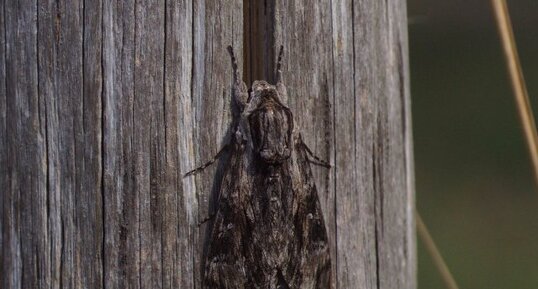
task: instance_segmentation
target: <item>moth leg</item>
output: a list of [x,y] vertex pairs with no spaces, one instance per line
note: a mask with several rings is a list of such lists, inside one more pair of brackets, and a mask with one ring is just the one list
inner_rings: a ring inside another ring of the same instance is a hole
[[[306,152],[307,152],[307,160],[311,163],[317,165],[324,166],[322,167],[330,168],[332,167],[328,162],[323,160],[314,154],[310,148],[301,140],[300,144],[304,147]],[[310,159],[310,157],[312,158],[314,159]]]
[[[322,166],[329,169],[332,167],[330,164],[324,161],[320,160],[313,160],[308,158],[308,162],[309,162],[316,165]],[[318,157],[314,156],[312,156],[316,158]]]
[[199,227],[203,224],[209,221],[210,220],[211,220],[216,216],[217,212],[218,211],[215,211],[213,212],[207,217],[203,219],[203,220],[198,223],[198,227]]
[[241,74],[238,68],[237,60],[236,60],[232,46],[228,46],[228,51],[230,55],[232,63],[233,75],[233,82],[232,91],[233,97],[235,101],[239,106],[241,111],[242,111],[248,100],[248,90],[246,85],[242,79]]
[[211,165],[219,159],[225,151],[227,151],[230,145],[228,144],[225,145],[225,146],[221,148],[219,152],[210,160],[201,166],[194,169],[188,172],[183,176],[184,178],[198,173],[205,169],[207,167]]

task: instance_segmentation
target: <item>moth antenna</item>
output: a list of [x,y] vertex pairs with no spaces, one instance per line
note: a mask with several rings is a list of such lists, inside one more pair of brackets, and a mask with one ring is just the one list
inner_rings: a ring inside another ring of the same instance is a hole
[[240,80],[241,78],[240,73],[238,67],[237,61],[234,54],[233,48],[231,45],[227,47],[231,58],[233,71],[234,76],[234,80]]
[[278,83],[280,82],[282,78],[282,74],[281,65],[283,53],[283,45],[281,45],[279,49],[278,60],[277,58],[276,75],[276,82]]

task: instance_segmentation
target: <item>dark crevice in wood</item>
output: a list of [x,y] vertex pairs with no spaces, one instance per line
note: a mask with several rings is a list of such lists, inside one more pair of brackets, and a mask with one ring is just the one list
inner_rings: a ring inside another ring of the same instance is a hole
[[104,52],[105,38],[104,40],[105,33],[104,16],[105,6],[103,2],[101,2],[101,40],[100,53],[101,57],[100,61],[101,69],[101,138],[100,150],[101,164],[101,188],[100,186],[101,194],[101,220],[102,224],[101,263],[101,285],[103,289],[106,288],[106,237],[106,199],[105,176],[105,163],[106,159],[105,148],[105,121],[106,117],[105,113],[106,105],[110,105],[105,100],[106,79],[105,70],[105,61],[103,56]]
[[59,44],[61,39],[61,15],[60,2],[59,0],[55,0],[56,11],[55,20],[56,43]]
[[[75,105],[80,106],[80,116],[75,111],[73,114],[74,116],[73,121],[80,125],[80,129],[82,133],[82,139],[81,154],[77,153],[76,148],[74,158],[75,166],[76,184],[74,193],[72,194],[77,195],[77,189],[80,189],[82,194],[82,198],[75,198],[75,211],[86,205],[90,206],[90,200],[88,200],[82,191],[86,189],[83,174],[88,173],[86,170],[86,147],[91,144],[85,143],[86,135],[85,127],[86,109],[86,96],[85,49],[85,31],[86,27],[85,22],[85,1],[83,0],[78,4],[83,7],[77,7],[80,12],[79,17],[81,21],[80,26],[81,41],[80,52],[80,70],[81,92],[79,100],[80,104],[75,102],[72,108],[76,110]],[[82,255],[80,259],[85,259],[86,256],[84,256],[86,247],[89,240],[85,240],[81,242],[80,251],[75,254]],[[84,223],[89,216],[85,216],[85,218],[76,218],[78,217],[75,212],[75,217],[76,221],[75,226],[83,227]],[[73,125],[74,139],[74,143],[77,144],[77,129],[76,124]],[[82,235],[83,239],[84,233],[81,229],[77,229],[77,235]],[[79,271],[84,268],[85,264],[77,265]],[[97,245],[92,242],[91,246]],[[91,259],[93,265],[93,255]]]
[[[196,70],[195,69],[196,64],[195,61],[195,37],[196,33],[195,16],[195,4],[193,1],[191,4],[191,19],[192,23],[191,28],[191,36],[190,34],[191,40],[191,68],[190,75],[191,79],[190,84],[190,91],[191,103],[195,102],[194,101],[194,84],[195,86],[194,78]],[[195,1],[197,0],[192,0]]]
[[377,223],[377,219],[376,217],[375,226],[376,226],[375,233],[375,244],[376,268],[376,288],[379,289],[381,288],[380,281],[380,253],[379,244],[380,240],[378,234]]
[[[357,122],[358,124],[357,115],[357,94],[356,89],[357,85],[356,74],[356,41],[358,41],[355,34],[355,4],[354,0],[351,0],[351,50],[352,58],[351,56],[352,64],[352,88],[353,110],[353,148],[353,161],[356,165],[357,161]],[[357,172],[355,168],[353,171],[353,177],[357,179]],[[336,200],[338,195],[336,189],[335,191],[335,198]],[[340,237],[337,233],[336,240]],[[338,219],[338,215],[336,215],[334,219]],[[336,246],[336,247],[338,251],[338,246]],[[336,266],[338,271],[338,264],[337,266]],[[338,259],[335,260],[338,262]],[[376,242],[377,245],[377,239]],[[338,289],[338,283],[337,286]]]
[[[6,2],[2,1],[3,33],[4,40],[3,47],[3,58],[4,86],[4,110],[3,114],[5,118],[4,119],[4,127],[5,137],[3,141],[5,146],[3,149],[5,160],[6,162],[8,157],[7,153],[8,149],[7,132],[8,131],[7,124],[8,105],[7,100],[8,99],[7,94],[8,89],[7,84],[7,42],[6,11]],[[9,167],[10,163],[6,163],[6,174],[1,176],[5,178],[7,186],[8,175],[6,175],[10,172]],[[8,224],[3,224],[2,230],[7,230],[6,229]],[[4,266],[0,269],[0,273],[2,273],[2,276],[5,276],[3,270]],[[2,214],[2,222],[8,218]],[[0,264],[4,265],[4,259],[2,259]],[[3,198],[6,194],[2,194]],[[0,205],[6,206],[4,203]],[[4,231],[0,232],[4,235]],[[4,236],[2,240],[4,240]]]
[[[163,94],[163,109],[164,131],[164,146],[166,149],[167,145],[167,137],[166,108],[166,74],[167,72],[166,67],[166,63],[167,59],[166,58],[167,36],[167,20],[168,22],[166,8],[167,10],[167,0],[164,0],[164,7],[163,11],[164,13],[163,36],[163,66],[162,64],[163,74],[162,84]],[[167,156],[165,152],[165,161]]]
[[[334,36],[335,30],[333,24],[334,10],[332,1],[330,1],[330,30],[333,42],[330,46],[331,60],[331,64],[332,84],[332,124],[331,126],[333,131],[332,138],[332,151],[334,164],[332,169],[333,181],[332,186],[333,192],[337,192],[337,184],[338,180],[337,175],[338,170],[337,161],[337,153],[336,146],[337,148],[336,123],[336,114],[338,113],[336,110],[336,85],[335,60],[335,56],[334,41],[335,41]],[[334,256],[332,256],[333,260],[333,265],[335,269],[333,278],[334,278],[335,289],[339,289],[338,276],[338,245],[337,247],[338,239],[338,225],[337,220],[338,212],[337,207],[338,195],[334,193],[333,208],[334,221],[332,226],[334,227],[334,234],[333,241],[337,244],[334,244],[335,252]],[[354,41],[353,37],[350,41]]]
[[249,86],[255,80],[267,80],[270,82],[275,82],[274,67],[276,62],[275,47],[281,46],[275,42],[275,0],[265,0],[261,1],[255,0],[245,0],[244,13],[244,74],[245,83]]
[[[276,83],[276,66],[278,49],[282,44],[286,47],[290,47],[288,43],[276,43],[277,37],[276,33],[279,25],[276,12],[278,0],[265,0],[264,3],[264,23],[263,22],[265,28],[263,37],[264,41],[261,41],[262,49],[263,53],[260,58],[266,61],[259,66],[263,68],[261,79],[265,79],[271,83]],[[289,56],[291,51],[284,51]]]
[[[64,282],[64,273],[63,275],[64,269],[64,261],[65,253],[64,249],[65,239],[65,231],[64,216],[62,215],[60,216],[61,228],[61,233],[60,250],[59,248],[60,253],[60,257],[59,274],[58,273],[59,279],[59,288],[64,288],[63,284]],[[61,207],[60,210],[61,212]]]
[[250,52],[250,48],[251,26],[251,1],[245,0],[243,4],[243,62],[242,60],[243,65],[243,69],[242,73],[243,78],[246,83],[250,83],[251,75],[250,62],[251,64]]
[[[81,128],[82,130],[82,135],[84,139],[86,135],[85,131],[86,125],[85,109],[86,93],[86,76],[85,71],[86,67],[85,66],[86,62],[85,55],[85,34],[86,26],[85,11],[86,7],[85,4],[85,0],[81,1],[82,8],[81,17],[82,21],[81,26],[81,60],[81,79],[82,83],[81,104],[81,115],[80,115],[82,122]],[[82,158],[83,166],[82,170],[85,170],[85,156],[86,155],[82,154]],[[85,148],[82,149],[85,150]],[[80,181],[83,182],[83,180]]]
[[[386,127],[382,125],[383,118],[382,120],[383,115],[377,115],[377,136],[375,136],[376,140],[375,141],[377,150],[374,151],[375,162],[376,160],[375,167],[377,168],[374,180],[376,186],[374,191],[379,197],[378,208],[379,206],[379,216],[381,237],[383,237],[384,227],[384,206],[385,190],[384,186],[386,183],[384,177],[384,169],[385,145],[385,139],[383,134]],[[386,111],[381,113],[387,113]]]
[[[357,144],[357,95],[356,88],[357,84],[356,75],[356,47],[355,43],[357,40],[355,34],[355,9],[354,0],[351,0],[351,26],[352,60],[352,71],[353,69],[352,78],[353,82],[352,85],[353,91],[352,89],[353,97],[353,132],[354,144]],[[357,149],[357,145],[353,145],[354,155],[354,161],[356,164]]]
[[[37,244],[35,244],[34,259],[35,257],[35,265],[36,277],[37,281],[43,281],[43,278],[40,273],[41,273],[40,262],[39,253],[39,249]],[[42,288],[44,286],[42,286],[41,282],[35,282],[39,285],[36,285]]]
[[[138,263],[142,265],[142,246],[141,223],[141,211],[140,190],[136,180],[137,172],[135,172],[134,175],[135,179],[133,182],[136,193],[137,207],[137,218],[136,223],[138,227],[137,230],[138,236]],[[138,37],[138,25],[136,24],[138,20],[138,1],[134,0],[134,17],[133,22],[134,20],[133,51],[133,61],[134,59],[132,76],[134,80],[134,85],[136,87],[137,79],[136,50],[138,45],[137,41],[139,41]],[[136,126],[135,123],[135,115],[137,103],[137,90],[134,86],[133,91],[133,98],[132,103],[133,107],[132,118],[132,129],[131,134],[134,135]],[[142,288],[142,275],[139,267],[136,273],[138,278],[138,288]],[[134,164],[140,165],[136,159]],[[137,149],[132,147],[131,149]]]
[[[377,208],[377,204],[374,204],[374,222],[375,250],[375,264],[376,272],[375,276],[376,282],[376,288],[379,289],[381,288],[380,283],[380,278],[381,280],[380,273],[380,242],[381,242],[379,234],[378,222]],[[376,199],[375,196],[374,199]]]
[[[7,82],[6,61],[7,47],[5,1],[2,1],[1,5],[2,21],[0,31],[3,43],[2,54],[3,59],[1,65],[4,65],[1,69],[3,85],[3,91],[0,92],[1,102],[0,107],[3,111],[0,114],[1,127],[0,128],[3,136],[0,140],[0,163],[4,164],[0,170],[0,185],[6,188],[8,188],[9,179],[10,165],[8,161],[8,147],[7,110]],[[8,229],[9,225],[8,218],[8,210],[7,208],[11,193],[9,189],[0,194],[0,229],[1,239],[3,243],[0,249],[0,286],[7,287],[8,281],[7,282],[9,272],[7,268],[9,266],[7,261],[9,257],[7,250],[10,247],[5,240],[8,239]]]
[[377,149],[379,145],[377,137],[379,136],[374,134],[372,142],[372,167],[373,189],[373,199],[372,199],[374,211],[374,229],[375,251],[375,263],[376,272],[375,276],[376,282],[376,288],[380,289],[380,250],[379,246],[381,241],[380,238],[379,228],[380,216],[378,208],[380,201],[378,198],[378,194],[380,190],[379,183],[381,179],[379,175],[379,159]]
[[[40,131],[38,132],[42,133],[43,129],[41,121],[42,119],[41,115],[41,111],[42,107],[41,108],[42,101],[40,91],[40,85],[41,85],[39,76],[40,60],[39,47],[39,7],[38,0],[35,4],[36,14],[36,43],[35,47],[36,55],[36,65],[37,85],[37,89],[38,107],[37,112],[38,110],[38,118]],[[48,191],[47,194],[48,196]]]

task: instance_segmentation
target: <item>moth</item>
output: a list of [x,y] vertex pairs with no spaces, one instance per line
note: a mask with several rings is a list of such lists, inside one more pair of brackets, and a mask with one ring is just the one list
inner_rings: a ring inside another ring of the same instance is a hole
[[306,146],[294,121],[292,112],[280,99],[287,99],[286,88],[282,79],[281,67],[283,47],[279,51],[276,73],[276,85],[262,80],[254,81],[250,90],[242,80],[231,45],[228,49],[231,57],[233,74],[232,95],[233,101],[238,108],[239,114],[235,116],[234,132],[229,143],[211,161],[187,174],[194,174],[211,164],[225,151],[230,153],[229,163],[226,167],[218,196],[218,203],[205,260],[205,271],[203,275],[203,288],[236,289],[240,288],[287,289],[331,289],[331,265],[328,236],[310,166],[311,163],[327,166]]

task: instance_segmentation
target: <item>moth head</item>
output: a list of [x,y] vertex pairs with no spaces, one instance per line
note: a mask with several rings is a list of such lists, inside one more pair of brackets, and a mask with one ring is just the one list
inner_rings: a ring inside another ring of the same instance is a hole
[[248,120],[255,154],[264,162],[272,165],[279,164],[288,159],[291,153],[293,124],[293,120],[291,112],[288,107],[280,101],[278,91],[276,87],[264,81],[257,80],[253,84],[250,91],[250,99],[249,103],[252,109],[248,116]]

